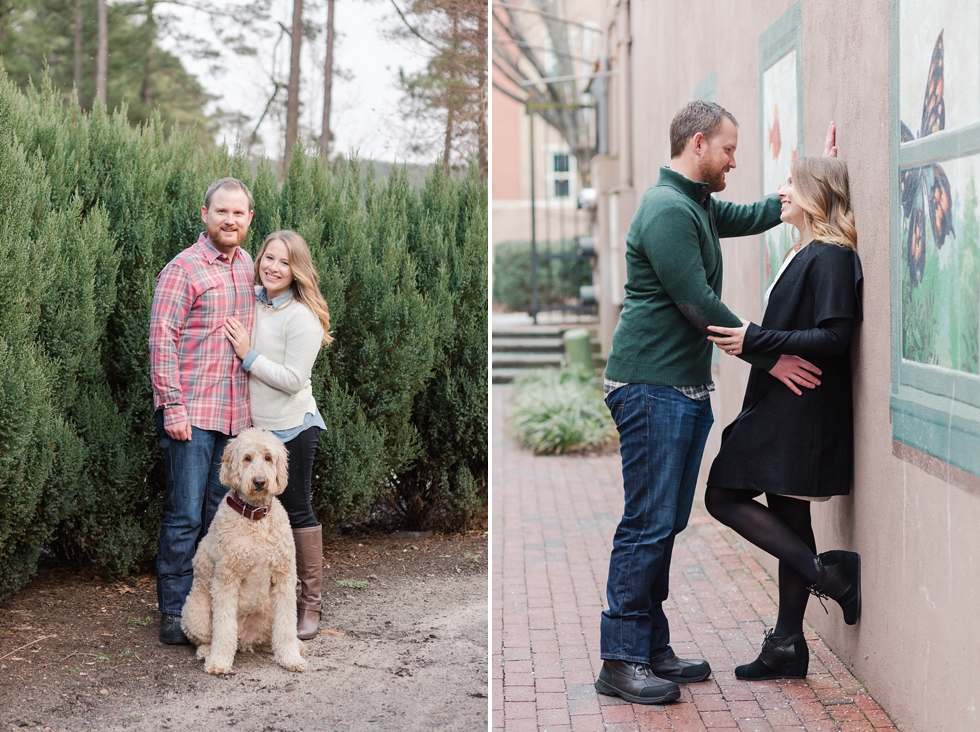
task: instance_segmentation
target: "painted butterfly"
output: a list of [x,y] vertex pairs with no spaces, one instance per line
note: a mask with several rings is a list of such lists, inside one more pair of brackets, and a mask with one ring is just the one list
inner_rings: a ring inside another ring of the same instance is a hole
[[[923,278],[925,263],[926,226],[925,219],[927,210],[936,247],[941,249],[947,235],[955,235],[951,219],[951,194],[949,181],[942,167],[936,163],[928,165],[903,169],[900,174],[901,197],[904,215],[908,220],[907,256],[912,286],[916,286]],[[939,32],[930,65],[919,135],[920,139],[945,128],[944,84],[943,71],[944,62],[943,31]],[[901,142],[906,143],[916,139],[906,124],[901,120]]]

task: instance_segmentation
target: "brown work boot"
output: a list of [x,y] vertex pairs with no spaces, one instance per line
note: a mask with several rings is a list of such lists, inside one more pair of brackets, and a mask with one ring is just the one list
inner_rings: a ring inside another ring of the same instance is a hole
[[299,590],[297,597],[297,635],[302,640],[308,640],[317,636],[322,607],[321,583],[322,577],[322,526],[294,529],[293,534],[296,550],[297,575]]

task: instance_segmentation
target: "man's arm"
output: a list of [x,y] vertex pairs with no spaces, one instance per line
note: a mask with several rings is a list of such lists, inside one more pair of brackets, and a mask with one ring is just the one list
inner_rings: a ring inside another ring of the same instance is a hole
[[[693,216],[681,206],[673,206],[663,210],[646,222],[636,238],[636,242],[646,255],[666,292],[689,322],[700,332],[706,336],[710,335],[708,324],[723,324],[730,327],[739,327],[742,321],[728,309],[708,284],[701,255],[697,224]],[[768,371],[776,364],[777,356],[758,354],[743,357],[749,364]]]
[[191,308],[192,300],[189,281],[185,272],[178,266],[166,266],[159,276],[151,308],[149,331],[150,368],[155,408],[163,408],[165,429],[170,438],[188,440],[191,434],[189,419],[184,403],[178,367],[177,343]]
[[712,200],[712,212],[721,238],[746,236],[762,233],[774,227],[780,223],[781,204],[779,198],[775,194],[753,204],[737,204],[725,201]]

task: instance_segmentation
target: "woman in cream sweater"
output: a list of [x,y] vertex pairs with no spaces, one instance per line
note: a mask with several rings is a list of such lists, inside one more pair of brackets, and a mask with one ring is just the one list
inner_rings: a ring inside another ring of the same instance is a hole
[[321,613],[322,530],[313,511],[310,498],[313,463],[320,431],[326,428],[312,393],[311,372],[321,345],[331,343],[328,307],[319,290],[319,279],[306,243],[295,231],[278,231],[267,236],[255,260],[256,315],[252,338],[238,320],[229,317],[224,330],[248,375],[252,424],[273,432],[285,445],[289,454],[289,477],[287,489],[278,497],[288,514],[295,542],[300,593],[298,599],[298,637],[305,640],[316,636]]

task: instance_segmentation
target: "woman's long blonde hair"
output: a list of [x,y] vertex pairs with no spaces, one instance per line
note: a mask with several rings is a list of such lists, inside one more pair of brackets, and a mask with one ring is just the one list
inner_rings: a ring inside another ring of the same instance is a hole
[[269,243],[276,240],[282,241],[286,247],[289,258],[289,263],[293,279],[291,285],[294,298],[309,308],[317,317],[323,329],[322,343],[329,344],[334,340],[329,332],[330,320],[328,306],[319,289],[320,278],[313,264],[311,254],[305,241],[298,233],[288,230],[270,233],[264,240],[254,262],[255,273],[254,278],[255,284],[262,284],[259,273],[260,262]]
[[857,233],[852,209],[850,204],[849,181],[846,164],[837,158],[825,157],[802,157],[792,162],[791,169],[793,192],[792,197],[802,210],[805,222],[810,226],[816,241],[832,243],[857,250]]

